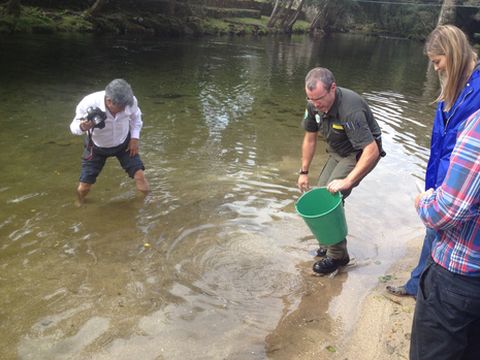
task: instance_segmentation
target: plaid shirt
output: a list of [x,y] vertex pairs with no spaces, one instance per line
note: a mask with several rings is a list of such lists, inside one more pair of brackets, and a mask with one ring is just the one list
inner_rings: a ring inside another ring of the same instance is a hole
[[464,275],[480,277],[480,110],[469,117],[465,122],[464,127],[460,126],[456,144],[451,156],[448,172],[441,186],[430,195],[422,198],[419,203],[418,213],[425,225],[437,230],[437,238],[432,247],[432,256],[435,262],[451,272]]

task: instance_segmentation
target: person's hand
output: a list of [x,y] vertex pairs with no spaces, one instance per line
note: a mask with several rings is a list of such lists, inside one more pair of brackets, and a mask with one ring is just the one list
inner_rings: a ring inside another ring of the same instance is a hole
[[418,211],[420,201],[422,198],[430,196],[433,192],[434,190],[435,189],[431,188],[427,190],[427,191],[419,193],[416,197],[415,200],[415,207]]
[[87,131],[94,127],[94,123],[92,121],[88,120],[82,120],[84,121],[80,121],[80,129],[83,131]]
[[137,139],[132,139],[134,138],[130,139],[129,144],[126,150],[127,151],[129,151],[131,158],[139,153],[139,140]]
[[327,186],[327,190],[332,193],[335,193],[339,191],[345,191],[350,189],[353,185],[349,179],[347,178],[343,178],[345,179],[337,179],[330,182]]
[[309,190],[310,188],[308,180],[308,175],[304,174],[300,174],[297,183],[297,185],[299,189],[302,193]]

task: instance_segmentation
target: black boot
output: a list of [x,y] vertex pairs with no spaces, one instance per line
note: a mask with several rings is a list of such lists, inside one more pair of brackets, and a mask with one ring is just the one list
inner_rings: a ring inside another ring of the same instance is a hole
[[313,264],[313,270],[315,273],[324,274],[328,274],[333,272],[339,268],[340,267],[345,266],[349,263],[350,259],[349,259],[348,255],[344,258],[338,259],[334,259],[328,256],[321,260]]

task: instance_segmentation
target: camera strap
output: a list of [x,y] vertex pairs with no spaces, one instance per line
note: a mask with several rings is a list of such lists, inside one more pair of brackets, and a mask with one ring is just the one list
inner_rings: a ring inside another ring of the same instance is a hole
[[92,138],[92,136],[94,128],[87,130],[88,137],[88,141],[86,145],[86,150],[88,151],[88,155],[83,158],[86,160],[91,160],[93,157],[93,152],[94,144]]

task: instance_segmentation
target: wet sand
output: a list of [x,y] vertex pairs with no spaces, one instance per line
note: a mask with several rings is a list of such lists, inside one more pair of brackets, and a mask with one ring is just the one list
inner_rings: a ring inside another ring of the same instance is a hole
[[[408,359],[409,352],[411,328],[415,304],[415,300],[410,297],[395,297],[386,292],[385,287],[390,284],[395,285],[401,284],[409,277],[411,269],[416,265],[423,237],[419,237],[408,241],[406,254],[393,265],[384,276],[389,280],[379,279],[377,286],[369,292],[359,305],[356,319],[350,327],[342,323],[342,319],[332,317],[330,311],[326,311],[324,301],[330,301],[331,296],[323,296],[327,294],[341,293],[342,278],[347,277],[348,273],[339,274],[333,279],[308,275],[309,267],[304,268],[309,290],[302,300],[298,309],[284,317],[274,332],[266,339],[268,358],[277,360],[290,359],[306,360],[317,359],[363,360]],[[355,302],[359,299],[345,300]]]
[[391,359],[389,360],[409,359],[409,353],[411,329],[415,305],[414,297],[399,297],[391,295],[385,289],[387,285],[401,285],[409,278],[411,271],[418,261],[423,236],[409,242],[406,256],[399,260],[390,270],[388,274],[392,275],[392,279],[388,281],[379,283],[368,295],[362,304],[360,316],[353,333],[345,338],[346,344],[346,350],[344,355],[340,354],[342,359],[371,360]]

